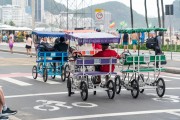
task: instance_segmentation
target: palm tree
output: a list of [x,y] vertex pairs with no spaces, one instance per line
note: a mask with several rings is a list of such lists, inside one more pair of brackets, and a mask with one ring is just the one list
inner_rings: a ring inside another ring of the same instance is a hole
[[[161,4],[162,14],[162,26],[164,29],[165,25],[165,19],[164,6],[163,0],[161,0]],[[164,45],[164,34],[163,32],[162,41],[162,45]]]
[[144,0],[145,12],[145,17],[147,28],[149,28],[148,20],[147,13],[147,0]]
[[159,4],[159,0],[157,0],[157,7],[158,17],[158,21],[159,27],[161,27],[161,23],[160,12]]
[[133,15],[132,4],[132,0],[130,0],[130,7],[131,19],[131,26],[133,29],[134,26],[134,24],[133,21],[134,23],[133,19]]

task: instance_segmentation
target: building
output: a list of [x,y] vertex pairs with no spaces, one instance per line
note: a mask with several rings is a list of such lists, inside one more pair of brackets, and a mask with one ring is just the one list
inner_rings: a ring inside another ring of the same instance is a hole
[[[38,22],[43,22],[44,8],[44,0],[35,0],[35,21]],[[31,9],[32,7],[32,0],[26,0],[26,5],[25,3],[26,6],[26,11],[27,10],[27,7],[31,7],[29,8],[28,9]],[[29,14],[32,14],[27,12],[27,11],[25,12]]]
[[106,11],[105,11],[104,16],[104,30],[107,31],[109,30],[110,21],[112,20],[112,14],[110,12]]
[[10,5],[5,5],[7,6],[2,6],[0,9],[1,15],[0,19],[1,18],[2,23],[6,23],[8,24],[11,20],[14,24],[15,23],[16,26],[25,26],[30,27],[32,24],[31,25],[32,17],[26,14],[25,15],[24,9],[19,6],[20,5],[16,6]]
[[174,6],[174,14],[176,18],[180,18],[180,12],[179,14],[180,8],[180,0],[175,0],[173,4]]
[[0,6],[0,24],[2,21],[2,6]]
[[24,0],[12,0],[12,5],[14,6],[18,6],[22,8],[25,8],[26,4],[26,1]]

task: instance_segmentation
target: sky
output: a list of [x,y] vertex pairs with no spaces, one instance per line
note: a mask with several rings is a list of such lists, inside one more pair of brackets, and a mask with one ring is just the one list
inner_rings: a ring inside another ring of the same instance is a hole
[[[148,17],[157,17],[157,9],[156,5],[157,6],[156,2],[157,0],[147,0],[147,4],[148,8],[147,7],[148,11]],[[133,9],[140,14],[144,15],[144,0],[132,0],[133,2]],[[117,1],[122,3],[126,5],[127,6],[129,6],[130,0],[92,0],[92,4],[96,4],[101,3],[112,1]],[[174,0],[163,0],[164,1],[164,5],[171,4],[172,4]],[[58,2],[62,1],[64,0],[55,0]],[[73,0],[68,0],[71,1]],[[78,0],[80,1],[82,0]],[[87,1],[89,0],[85,0]],[[160,1],[162,0],[159,0]]]

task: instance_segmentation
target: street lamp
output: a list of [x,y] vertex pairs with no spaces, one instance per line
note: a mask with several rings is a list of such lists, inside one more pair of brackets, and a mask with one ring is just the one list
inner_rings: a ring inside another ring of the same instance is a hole
[[172,59],[172,35],[171,37],[172,31],[172,24],[171,26],[172,22],[172,18],[171,18],[173,14],[173,5],[171,4],[172,5],[167,5],[165,6],[166,10],[166,15],[170,16],[169,17],[170,30],[170,34],[171,48],[171,61]]

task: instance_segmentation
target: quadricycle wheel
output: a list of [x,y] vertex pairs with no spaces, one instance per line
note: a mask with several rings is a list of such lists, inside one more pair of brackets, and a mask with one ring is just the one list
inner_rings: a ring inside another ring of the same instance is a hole
[[[137,81],[138,81],[139,85],[140,88],[143,87],[144,81],[144,75],[143,74],[139,74]],[[144,89],[140,89],[139,88],[140,93],[143,93],[144,91]]]
[[121,90],[121,80],[119,75],[118,74],[115,78],[115,84],[116,94],[120,94]]
[[48,72],[46,67],[44,68],[43,69],[43,81],[46,82],[48,77]]
[[139,85],[137,81],[137,79],[136,81],[135,79],[131,81],[131,88],[132,86],[131,94],[133,98],[137,98],[139,94]]
[[81,90],[80,95],[81,93],[81,97],[83,101],[86,101],[88,97],[88,87],[86,82],[84,81],[82,81],[81,84],[80,88]]
[[72,92],[72,83],[71,79],[73,78],[68,77],[67,82],[68,94],[69,98],[71,96]]
[[65,70],[63,65],[61,68],[61,80],[64,82],[66,79],[65,74]]
[[64,68],[64,77],[67,78],[70,76],[70,67],[67,63]]
[[56,66],[52,63],[50,63],[52,72],[52,74],[55,74],[50,76],[52,77],[50,78],[55,79],[56,75],[55,76],[56,72],[56,67],[55,69]]
[[38,74],[37,70],[37,66],[35,64],[32,69],[32,73],[33,79],[36,79]]
[[113,99],[115,95],[116,90],[115,89],[115,85],[113,81],[112,80],[108,80],[107,85],[107,92],[109,99]]
[[163,97],[165,93],[165,83],[163,78],[158,78],[158,79],[156,83],[157,88],[156,89],[157,94],[159,97]]

